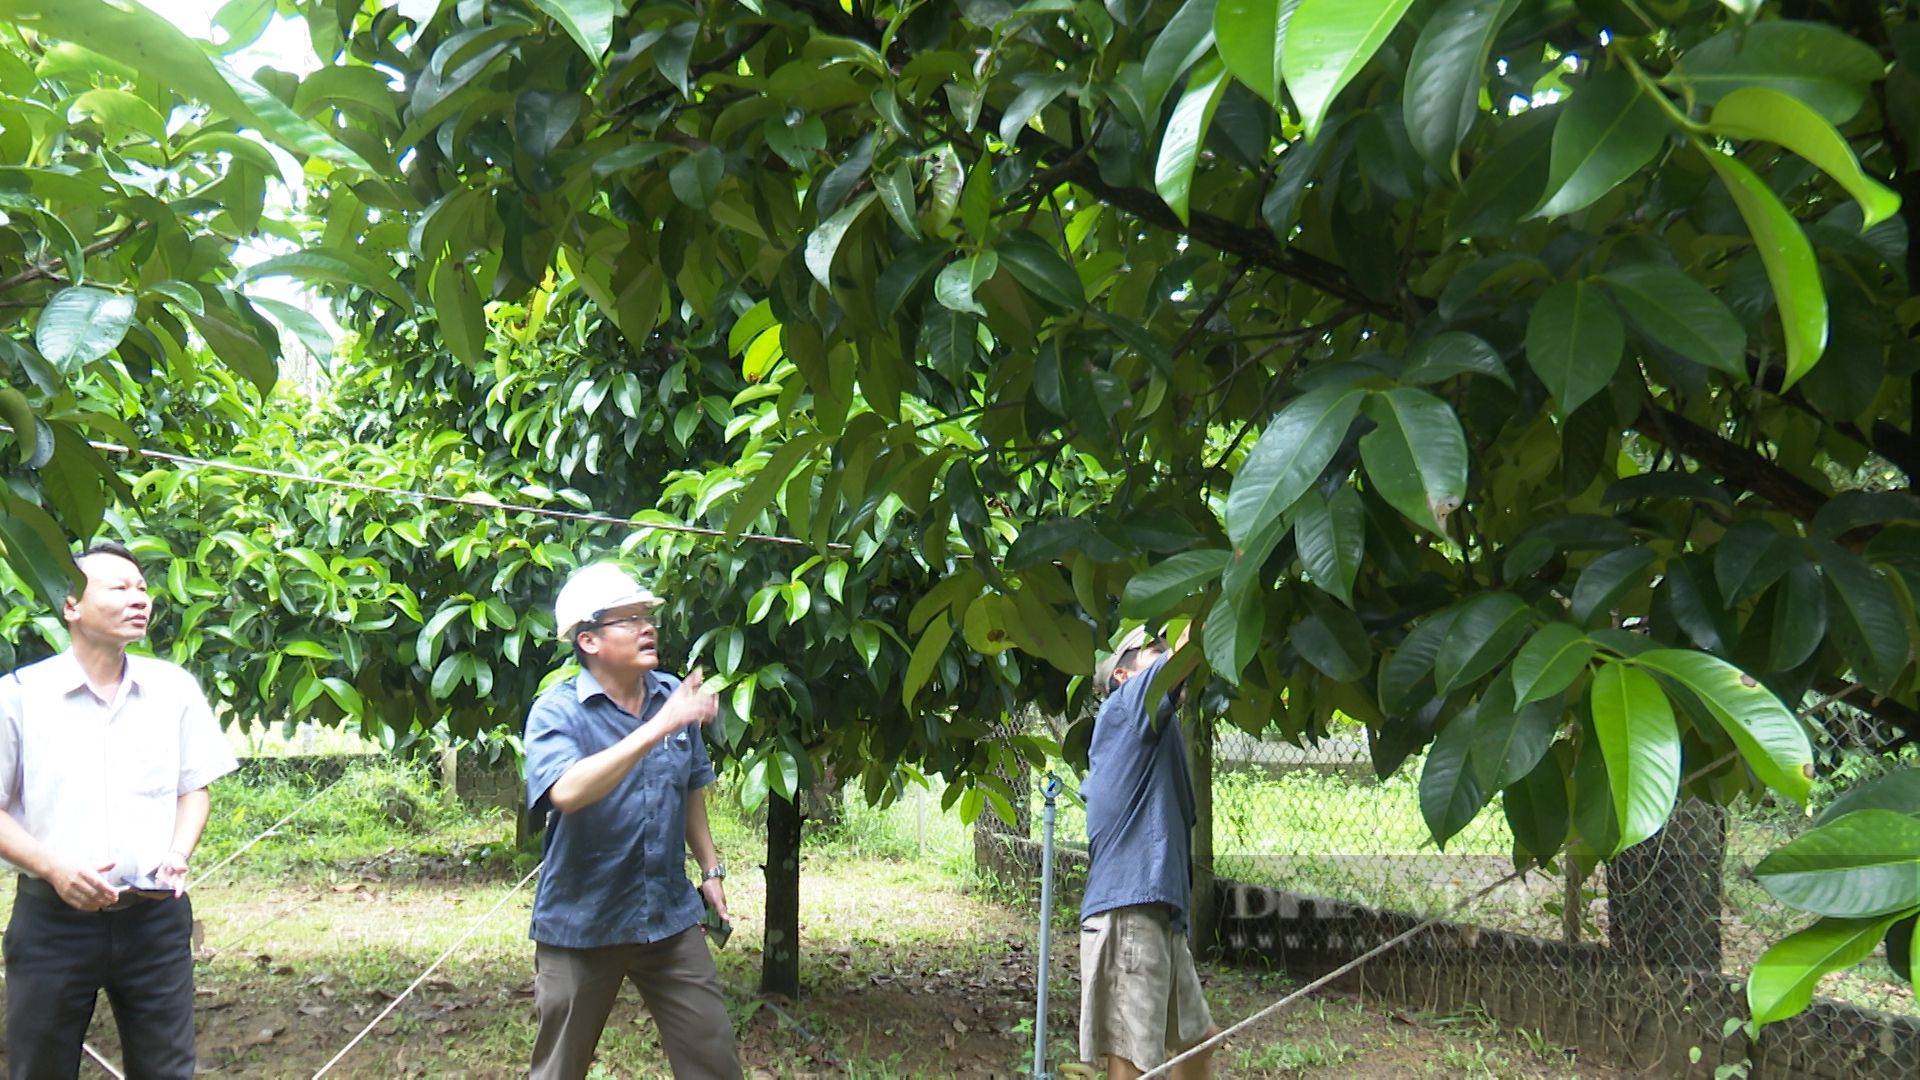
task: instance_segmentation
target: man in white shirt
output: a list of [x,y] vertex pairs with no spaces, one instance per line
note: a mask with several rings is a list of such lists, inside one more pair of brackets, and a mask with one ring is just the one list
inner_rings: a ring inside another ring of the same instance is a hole
[[152,608],[144,577],[131,552],[117,544],[100,542],[76,559],[86,586],[62,605],[71,640],[69,650],[0,678],[0,858],[23,871],[5,941],[8,1067],[12,1078],[75,1077],[98,991],[105,990],[115,1012],[128,1076],[189,1079],[195,1072],[191,903],[185,894],[188,863],[209,815],[208,783],[238,766],[195,679],[175,664],[125,651],[145,637]]

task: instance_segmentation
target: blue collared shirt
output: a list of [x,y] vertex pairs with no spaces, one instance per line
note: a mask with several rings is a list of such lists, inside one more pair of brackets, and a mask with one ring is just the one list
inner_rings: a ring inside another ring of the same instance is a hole
[[537,942],[573,949],[658,941],[688,930],[700,919],[704,903],[685,872],[688,792],[714,783],[715,773],[698,731],[678,731],[642,758],[606,797],[570,813],[554,812],[548,797],[552,785],[577,761],[609,748],[655,715],[681,680],[676,675],[648,672],[646,702],[638,718],[615,703],[590,673],[584,672],[543,692],[530,711],[525,736],[528,803],[535,815],[548,815],[544,865],[534,901],[530,937]]
[[1101,705],[1089,749],[1089,769],[1081,789],[1085,801],[1089,839],[1089,871],[1083,898],[1082,920],[1118,907],[1163,902],[1171,907],[1174,928],[1185,929],[1191,888],[1191,833],[1196,814],[1185,744],[1173,701],[1163,695],[1150,715],[1145,695],[1166,661],[1161,659],[1128,680]]

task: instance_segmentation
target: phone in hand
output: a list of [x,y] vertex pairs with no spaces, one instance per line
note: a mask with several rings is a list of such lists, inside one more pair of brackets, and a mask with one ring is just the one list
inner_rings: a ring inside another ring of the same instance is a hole
[[715,947],[724,948],[733,930],[731,922],[722,918],[717,909],[710,903],[706,903],[700,923],[705,929],[708,937]]

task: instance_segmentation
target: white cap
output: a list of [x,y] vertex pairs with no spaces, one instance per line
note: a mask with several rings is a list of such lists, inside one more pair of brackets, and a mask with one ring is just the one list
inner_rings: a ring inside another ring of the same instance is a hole
[[1128,651],[1143,648],[1151,639],[1145,626],[1141,625],[1128,630],[1107,654],[1103,655],[1094,669],[1094,693],[1102,697],[1109,692],[1111,681],[1120,660]]
[[582,624],[595,622],[603,612],[639,605],[655,606],[663,602],[616,564],[602,562],[577,569],[565,582],[555,601],[554,612],[557,635],[562,640],[570,640]]

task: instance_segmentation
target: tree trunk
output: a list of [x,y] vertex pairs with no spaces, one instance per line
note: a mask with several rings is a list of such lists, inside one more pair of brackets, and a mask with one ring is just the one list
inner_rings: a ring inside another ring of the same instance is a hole
[[1213,726],[1207,719],[1188,713],[1185,732],[1195,804],[1196,819],[1192,832],[1192,890],[1190,902],[1190,922],[1192,947],[1197,954],[1210,955],[1216,951],[1217,913],[1213,900],[1214,886],[1213,800],[1212,795],[1213,763]]
[[1609,943],[1615,950],[1642,964],[1719,973],[1722,964],[1721,915],[1722,878],[1726,836],[1725,810],[1692,798],[1682,798],[1665,827],[1653,837],[1619,854],[1608,866]]
[[764,869],[766,893],[761,992],[796,999],[800,990],[798,968],[799,877],[802,836],[802,818],[797,804],[770,792],[767,801],[767,859]]

